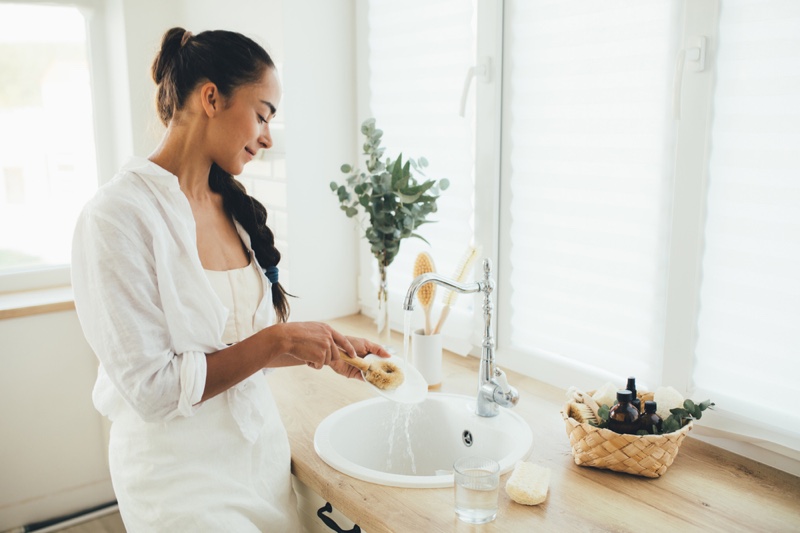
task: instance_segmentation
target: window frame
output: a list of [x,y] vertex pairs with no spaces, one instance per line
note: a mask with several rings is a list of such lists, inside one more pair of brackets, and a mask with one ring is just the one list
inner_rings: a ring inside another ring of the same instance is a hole
[[[62,7],[74,7],[80,10],[86,22],[87,38],[87,53],[90,66],[90,83],[92,94],[93,122],[98,186],[114,174],[116,148],[112,114],[113,108],[110,87],[108,41],[108,7],[103,0],[0,0],[4,4],[21,4]],[[0,274],[0,294],[38,290],[70,285],[70,264],[50,264],[9,270]]]

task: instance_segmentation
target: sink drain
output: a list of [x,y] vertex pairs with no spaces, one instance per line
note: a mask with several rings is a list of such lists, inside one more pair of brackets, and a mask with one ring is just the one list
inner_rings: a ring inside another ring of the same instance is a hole
[[469,430],[464,430],[462,433],[462,442],[463,442],[465,446],[470,447],[473,443],[473,436]]

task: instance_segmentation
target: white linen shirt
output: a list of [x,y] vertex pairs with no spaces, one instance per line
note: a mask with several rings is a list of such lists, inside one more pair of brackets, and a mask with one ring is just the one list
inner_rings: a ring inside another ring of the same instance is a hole
[[[132,158],[84,207],[75,229],[72,254],[72,279],[77,313],[86,338],[100,362],[97,379],[92,396],[95,408],[113,421],[124,409],[132,409],[146,422],[166,421],[179,416],[189,417],[200,407],[206,376],[206,354],[225,348],[222,337],[228,313],[206,277],[197,252],[195,223],[189,202],[179,186],[177,177],[145,158]],[[227,391],[231,412],[245,437],[253,443],[264,423],[263,408],[250,397],[253,379],[264,379],[260,371]],[[269,283],[260,268],[264,293],[254,319],[257,332],[274,322]],[[237,222],[237,229],[254,262],[249,236]]]

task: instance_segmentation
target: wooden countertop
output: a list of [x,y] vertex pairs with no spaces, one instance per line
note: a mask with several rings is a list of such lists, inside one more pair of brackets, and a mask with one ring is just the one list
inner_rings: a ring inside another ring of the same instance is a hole
[[[674,463],[662,478],[650,479],[575,465],[560,410],[564,402],[564,391],[509,371],[509,382],[520,390],[520,401],[514,410],[528,422],[535,436],[529,461],[552,469],[548,500],[537,506],[522,506],[510,500],[503,489],[510,473],[502,475],[498,518],[490,524],[475,527],[461,522],[454,516],[453,489],[410,489],[387,487],[361,481],[334,470],[318,457],[313,446],[314,430],[327,415],[346,405],[375,396],[361,381],[345,380],[328,369],[313,371],[304,366],[277,370],[268,378],[290,437],[292,452],[292,470],[296,477],[367,532],[428,532],[627,531],[668,532],[800,531],[800,479],[791,475],[691,438],[686,438]],[[443,364],[443,392],[474,395],[478,359],[464,358],[447,352]],[[368,317],[356,315],[328,322],[344,334],[375,338],[374,324]],[[402,336],[394,332],[394,345],[402,346]]]

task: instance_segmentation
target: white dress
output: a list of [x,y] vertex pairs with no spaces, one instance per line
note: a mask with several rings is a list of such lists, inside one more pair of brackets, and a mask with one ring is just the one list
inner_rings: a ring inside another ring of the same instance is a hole
[[[288,439],[265,379],[253,380],[261,404],[267,406],[266,422],[258,439],[252,443],[244,438],[228,406],[228,395],[221,394],[205,402],[192,417],[178,418],[162,423],[147,423],[133,413],[114,422],[111,435],[110,454],[112,477],[123,520],[128,531],[229,531],[233,532],[268,531],[284,532],[299,531],[295,497],[290,480],[290,453]],[[236,343],[255,333],[254,315],[263,294],[261,276],[255,262],[245,267],[228,271],[204,271],[221,302],[230,310],[222,338],[226,344]]]
[[239,272],[206,274],[197,255],[196,232],[191,208],[174,175],[144,158],[134,158],[86,205],[77,222],[73,243],[72,278],[76,309],[87,340],[100,361],[92,400],[99,411],[112,421],[109,448],[110,471],[122,518],[128,532],[299,531],[295,497],[291,487],[289,441],[263,373],[259,372],[202,404],[207,355],[274,323],[269,284],[260,269],[247,234],[237,222],[236,228],[250,256],[250,265]]

